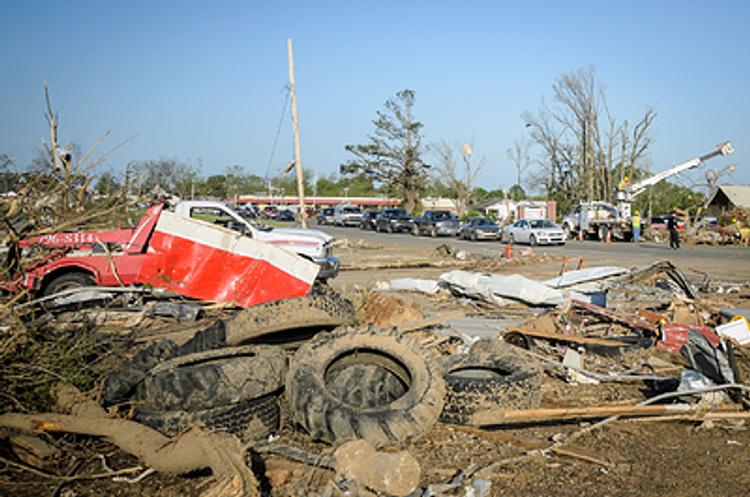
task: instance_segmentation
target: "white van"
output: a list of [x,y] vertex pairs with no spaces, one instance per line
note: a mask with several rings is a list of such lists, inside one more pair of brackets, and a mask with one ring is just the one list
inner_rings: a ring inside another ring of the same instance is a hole
[[350,205],[338,205],[334,207],[334,224],[337,226],[359,226],[362,218],[362,212],[359,207]]

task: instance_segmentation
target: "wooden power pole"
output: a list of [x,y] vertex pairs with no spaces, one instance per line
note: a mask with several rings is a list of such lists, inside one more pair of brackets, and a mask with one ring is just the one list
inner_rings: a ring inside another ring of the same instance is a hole
[[307,215],[305,205],[304,181],[299,134],[298,118],[296,100],[296,89],[294,73],[294,67],[292,39],[288,37],[288,53],[292,117],[294,136],[294,146],[297,180],[297,188],[299,204],[299,215],[302,228],[307,228]]

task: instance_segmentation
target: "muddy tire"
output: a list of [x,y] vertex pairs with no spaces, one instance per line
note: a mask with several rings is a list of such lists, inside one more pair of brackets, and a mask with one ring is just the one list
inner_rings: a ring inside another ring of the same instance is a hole
[[[147,408],[162,411],[179,410],[194,411],[232,404],[258,398],[279,390],[283,387],[286,370],[286,357],[282,349],[271,347],[252,347],[253,351],[248,351],[242,355],[220,356],[224,349],[215,351],[212,358],[195,363],[190,361],[191,356],[178,357],[179,365],[148,374],[135,390],[134,402]],[[199,353],[192,355],[198,358],[205,357],[207,353]]]
[[189,411],[181,410],[153,410],[146,408],[136,408],[134,419],[168,436],[174,436],[194,425],[201,425],[213,431],[223,431],[236,435],[243,441],[255,440],[266,437],[279,428],[280,414],[278,395],[272,393],[264,396],[235,403],[207,409]]
[[383,331],[369,327],[360,329],[344,329],[318,335],[298,350],[291,365],[286,384],[286,394],[295,420],[315,439],[330,443],[338,443],[362,437],[375,446],[404,442],[422,435],[438,418],[443,407],[445,387],[440,366],[433,353],[424,349],[420,342],[395,331]]
[[91,274],[78,271],[63,274],[59,276],[55,277],[46,284],[42,292],[42,296],[48,296],[66,290],[74,288],[79,288],[96,285],[95,279]]
[[333,290],[325,289],[304,297],[279,300],[251,307],[240,312],[233,318],[225,322],[226,334],[226,341],[228,345],[237,345],[257,337],[295,329],[314,330],[332,329],[339,326],[353,323],[355,319],[355,311],[352,303]]
[[463,356],[453,356],[446,361],[445,366],[446,400],[439,420],[455,424],[469,424],[471,416],[477,412],[494,408],[517,409],[526,409],[539,406],[540,397],[540,369],[525,356],[520,355],[511,345],[495,340],[481,340],[474,345],[469,353]]

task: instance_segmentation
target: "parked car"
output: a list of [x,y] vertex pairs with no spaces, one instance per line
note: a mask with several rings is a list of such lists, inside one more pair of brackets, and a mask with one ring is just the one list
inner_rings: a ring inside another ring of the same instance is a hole
[[360,229],[365,230],[375,230],[375,224],[377,216],[382,212],[380,211],[365,211],[362,216],[360,223]]
[[359,207],[350,205],[337,205],[334,209],[334,224],[337,226],[359,226],[362,218],[362,212]]
[[452,236],[457,235],[460,229],[460,221],[454,214],[446,210],[429,210],[424,212],[424,215],[413,219],[412,233],[416,236],[427,233],[434,237],[443,235]]
[[461,236],[465,239],[470,239],[474,241],[479,240],[499,240],[501,232],[500,227],[491,219],[484,217],[471,217],[462,225]]
[[277,217],[278,213],[278,207],[269,205],[269,206],[264,207],[261,212],[261,217],[262,217],[266,219],[274,219]]
[[296,217],[294,212],[292,210],[288,209],[284,209],[280,211],[279,211],[277,215],[276,220],[281,221],[295,221]]
[[544,244],[565,244],[565,233],[562,227],[548,220],[520,220],[503,228],[503,240],[512,243],[527,243],[531,245]]
[[318,212],[316,217],[316,221],[318,225],[329,225],[334,224],[334,208],[325,208]]
[[391,233],[395,232],[410,231],[413,225],[413,219],[407,214],[405,210],[401,208],[384,209],[380,216],[377,217],[375,224],[375,230],[379,232],[386,232]]

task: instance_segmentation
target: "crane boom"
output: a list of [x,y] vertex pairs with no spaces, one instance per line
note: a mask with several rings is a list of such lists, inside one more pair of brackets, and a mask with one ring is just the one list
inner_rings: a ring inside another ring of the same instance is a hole
[[629,186],[625,190],[626,195],[631,200],[643,192],[647,188],[654,185],[663,180],[698,166],[707,160],[720,155],[724,156],[733,153],[733,148],[731,143],[727,141],[721,144],[714,150],[702,156],[690,160],[675,166]]
[[638,182],[634,183],[616,191],[617,209],[621,217],[626,218],[630,218],[630,205],[638,195],[642,193],[648,188],[670,177],[699,166],[704,162],[717,156],[723,156],[731,154],[734,150],[730,142],[726,141],[717,146],[715,149],[708,153],[692,159],[649,177]]

